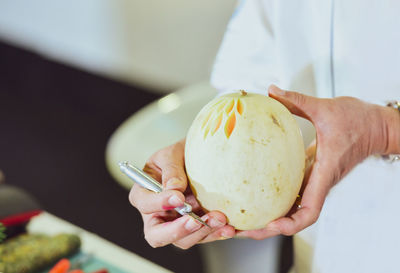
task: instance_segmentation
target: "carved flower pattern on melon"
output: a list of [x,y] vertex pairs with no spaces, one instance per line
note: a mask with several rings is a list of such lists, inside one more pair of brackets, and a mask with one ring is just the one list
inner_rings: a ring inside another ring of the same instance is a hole
[[242,115],[244,111],[244,104],[242,100],[238,98],[225,98],[218,101],[213,105],[209,109],[205,119],[202,124],[201,128],[204,132],[204,140],[209,135],[213,136],[220,128],[224,128],[224,132],[228,140],[234,130],[236,125],[236,119],[237,115]]

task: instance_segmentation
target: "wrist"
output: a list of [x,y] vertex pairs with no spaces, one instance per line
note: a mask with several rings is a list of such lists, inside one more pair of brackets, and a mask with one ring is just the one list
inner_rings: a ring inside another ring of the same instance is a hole
[[379,106],[381,113],[380,115],[382,119],[382,127],[384,137],[382,141],[383,141],[384,145],[383,144],[383,149],[378,152],[383,155],[396,154],[400,154],[400,110],[390,107],[383,107]]

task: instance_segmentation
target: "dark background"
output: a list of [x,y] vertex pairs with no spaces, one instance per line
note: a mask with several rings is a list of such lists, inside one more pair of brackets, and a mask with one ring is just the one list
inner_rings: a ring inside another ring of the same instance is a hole
[[171,246],[155,249],[151,248],[144,239],[142,228],[142,221],[138,213],[128,202],[128,192],[112,179],[106,169],[104,157],[105,147],[110,136],[123,121],[142,107],[160,97],[145,89],[117,82],[47,60],[38,55],[0,42],[0,169],[5,173],[5,183],[21,187],[33,195],[47,211],[87,230],[95,233],[116,244],[167,268],[176,272],[203,272],[203,266],[198,247],[183,251]]

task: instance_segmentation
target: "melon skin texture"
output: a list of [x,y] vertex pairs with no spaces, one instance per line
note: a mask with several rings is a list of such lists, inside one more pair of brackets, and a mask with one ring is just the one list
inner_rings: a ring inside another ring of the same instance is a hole
[[196,117],[188,132],[185,149],[185,165],[191,188],[197,199],[206,211],[219,210],[227,216],[229,224],[240,230],[249,230],[263,228],[270,222],[288,213],[296,199],[303,180],[305,164],[305,154],[302,136],[296,121],[290,112],[278,101],[263,95],[243,92],[225,95],[214,99],[203,108]]

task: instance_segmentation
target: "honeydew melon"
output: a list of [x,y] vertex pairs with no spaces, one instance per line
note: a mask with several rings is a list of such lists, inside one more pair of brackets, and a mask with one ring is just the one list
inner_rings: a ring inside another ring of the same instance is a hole
[[279,102],[268,96],[241,91],[216,98],[210,102],[198,113],[187,134],[185,150],[185,165],[191,188],[201,205],[206,211],[217,210],[222,212],[227,216],[229,224],[240,230],[249,230],[263,228],[270,222],[288,213],[295,201],[301,186],[304,174],[305,162],[305,154],[303,140],[300,129],[291,113]]

